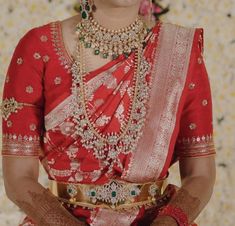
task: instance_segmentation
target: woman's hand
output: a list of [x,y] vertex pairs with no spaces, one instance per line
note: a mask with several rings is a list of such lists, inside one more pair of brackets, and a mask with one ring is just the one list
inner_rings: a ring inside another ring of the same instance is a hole
[[156,219],[152,224],[152,226],[178,226],[177,222],[171,217],[169,216],[161,216],[157,218]]
[[12,201],[25,212],[28,217],[32,219],[34,223],[38,226],[85,226],[85,223],[80,221],[66,210],[62,205],[60,201],[47,189],[42,186],[38,181],[39,167],[39,162],[38,158],[28,157],[21,157],[3,156],[3,169],[4,181],[7,197]]

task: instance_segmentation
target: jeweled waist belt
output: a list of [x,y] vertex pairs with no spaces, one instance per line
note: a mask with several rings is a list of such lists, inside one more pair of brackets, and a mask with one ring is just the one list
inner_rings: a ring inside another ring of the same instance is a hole
[[73,183],[59,182],[54,180],[50,180],[50,189],[53,194],[57,196],[59,200],[65,203],[70,204],[75,206],[83,206],[93,208],[97,207],[106,208],[118,209],[127,208],[131,208],[135,206],[140,206],[146,204],[153,204],[156,200],[161,194],[161,190],[164,180],[146,183],[132,183],[120,180],[111,180],[107,183],[102,185]]

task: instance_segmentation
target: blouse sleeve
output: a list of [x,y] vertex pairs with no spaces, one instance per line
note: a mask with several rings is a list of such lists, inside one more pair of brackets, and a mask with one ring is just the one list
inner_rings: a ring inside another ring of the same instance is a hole
[[203,29],[197,28],[195,33],[190,62],[188,75],[189,77],[187,84],[186,91],[186,97],[183,108],[180,121],[180,127],[178,137],[176,143],[175,153],[177,158],[207,156],[215,154],[215,151],[213,139],[213,128],[212,105],[212,101],[210,85],[208,76],[206,68],[204,63],[203,56]]
[[32,156],[39,157],[41,149],[43,129],[43,85],[42,81],[43,67],[43,63],[41,59],[39,44],[34,33],[34,28],[26,33],[21,39],[17,45],[14,52],[9,66],[7,72],[3,89],[3,93],[1,106],[2,120],[2,155],[19,156]]

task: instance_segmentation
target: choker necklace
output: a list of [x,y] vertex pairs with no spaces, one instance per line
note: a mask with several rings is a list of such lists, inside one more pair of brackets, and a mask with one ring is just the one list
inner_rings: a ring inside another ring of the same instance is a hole
[[76,26],[76,33],[80,41],[83,42],[85,48],[90,48],[94,49],[94,55],[100,55],[104,58],[108,58],[108,56],[112,56],[113,59],[117,58],[119,55],[123,54],[127,57],[132,51],[136,49],[143,44],[145,37],[149,30],[143,20],[138,16],[134,22],[128,26],[122,29],[114,30],[108,29],[99,24],[95,21],[93,17],[89,17],[89,19],[85,20],[82,19]]

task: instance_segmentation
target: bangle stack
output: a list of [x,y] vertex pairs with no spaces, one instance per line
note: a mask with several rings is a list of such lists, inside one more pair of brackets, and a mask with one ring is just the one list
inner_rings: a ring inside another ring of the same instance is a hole
[[178,226],[190,226],[189,221],[188,223],[188,218],[184,211],[180,208],[169,204],[167,205],[163,208],[160,211],[158,215],[159,216],[169,216],[171,217],[177,222]]

